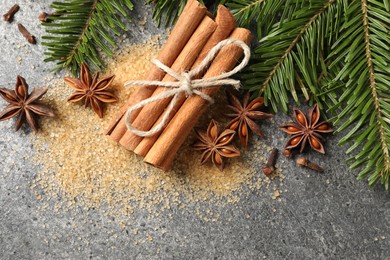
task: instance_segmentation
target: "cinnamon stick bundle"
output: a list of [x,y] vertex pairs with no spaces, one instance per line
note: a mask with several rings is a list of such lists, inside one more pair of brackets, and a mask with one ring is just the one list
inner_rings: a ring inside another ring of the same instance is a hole
[[[212,48],[221,41],[226,39],[230,34],[236,26],[236,22],[234,17],[228,9],[224,5],[220,5],[219,4],[215,21],[217,25],[217,28],[212,35],[208,40],[197,59],[193,64],[192,69],[198,66],[203,60],[207,55]],[[156,141],[160,135],[160,132],[152,136],[146,137],[145,136],[135,149],[134,152],[139,155],[144,157],[149,151]],[[185,102],[186,98],[185,94],[183,93],[178,100],[173,110],[174,112],[178,111],[183,103]],[[153,126],[154,127],[162,121],[163,113]],[[168,122],[174,117],[175,113],[171,113]],[[200,78],[204,75],[198,75],[197,78]]]
[[[145,157],[144,161],[166,171],[170,168],[176,153],[187,137],[208,105],[207,101],[199,96],[195,95],[187,99],[154,144]],[[209,78],[221,74],[222,72],[231,70],[235,65],[242,55],[243,50],[237,46],[233,45],[229,45],[222,49],[214,60],[203,78]],[[248,44],[252,41],[252,37],[250,31],[242,28],[236,28],[230,36],[230,38],[240,40]],[[214,87],[212,88],[204,89],[203,92],[210,96],[216,95],[220,87]]]
[[[209,17],[205,16],[200,24],[172,66],[171,69],[179,73],[184,71],[190,69],[211,35],[216,30],[217,26],[215,22]],[[158,119],[173,97],[169,97],[144,106],[132,123],[134,128],[145,131],[150,130],[151,128]],[[127,149],[133,151],[142,140],[143,138],[127,130],[120,140],[119,143]],[[166,90],[166,87],[157,87],[151,96],[155,96]],[[167,73],[162,81],[165,82],[169,82],[176,81],[176,79]]]
[[[196,0],[188,0],[188,1],[183,11],[171,33],[171,34],[157,58],[160,61],[169,67],[172,65],[206,14],[207,9]],[[147,87],[140,87],[136,88],[125,105],[121,109],[113,122],[106,132],[112,140],[119,141],[125,133],[127,129],[124,118],[125,113],[129,107],[151,96],[156,88],[155,86],[149,86]],[[166,74],[156,66],[152,65],[151,69],[145,77],[146,80],[161,80]],[[132,112],[131,122],[135,119],[140,110]]]

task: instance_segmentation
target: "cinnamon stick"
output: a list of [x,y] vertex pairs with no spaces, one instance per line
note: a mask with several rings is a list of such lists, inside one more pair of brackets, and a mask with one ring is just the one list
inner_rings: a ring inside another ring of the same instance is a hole
[[[207,101],[196,95],[188,98],[165,129],[156,142],[147,154],[144,161],[166,171],[170,168],[176,153],[189,134],[208,105]],[[223,72],[231,70],[235,65],[243,53],[242,49],[234,45],[229,45],[221,50],[211,65],[203,78],[209,78],[218,75]],[[238,28],[233,31],[230,38],[241,40],[248,44],[251,42],[252,38],[250,31],[242,28]],[[211,96],[215,95],[218,91],[219,87],[204,89],[205,93]]]
[[[216,29],[217,25],[212,19],[207,16],[205,16],[202,21],[172,66],[171,69],[177,72],[181,73],[182,71],[190,69],[209,38]],[[145,131],[150,129],[157,120],[171,100],[171,96],[144,106],[138,115],[132,123],[134,128]],[[133,151],[142,140],[142,137],[136,135],[129,131],[127,131],[120,140],[119,143],[127,149]],[[167,82],[175,81],[176,79],[167,73],[162,81]],[[166,90],[164,87],[157,87],[152,96],[155,96]]]
[[[157,59],[169,67],[172,65],[206,14],[207,9],[196,0],[189,0],[180,16],[167,41],[164,45]],[[112,140],[119,141],[125,133],[127,129],[124,118],[124,114],[129,107],[151,96],[156,88],[154,85],[149,87],[141,87],[135,88],[135,90],[130,97],[125,105],[121,107],[118,114],[113,122],[106,132]],[[147,80],[161,80],[166,74],[156,66],[153,64],[145,78]],[[131,120],[134,120],[138,114],[140,110],[133,111]]]
[[[214,46],[221,41],[227,38],[236,26],[236,22],[234,17],[230,11],[223,5],[220,5],[219,4],[215,21],[217,25],[217,28],[209,39],[192,67],[193,69],[200,64]],[[149,137],[144,137],[135,149],[134,153],[144,157],[159,137],[161,133],[158,133],[154,135]],[[186,99],[185,94],[182,94],[178,100],[173,110],[178,111]],[[155,123],[153,127],[159,123],[162,119],[163,115],[162,114],[156,123]],[[168,122],[174,117],[175,113],[171,113]],[[197,79],[200,78],[204,75],[198,75]]]

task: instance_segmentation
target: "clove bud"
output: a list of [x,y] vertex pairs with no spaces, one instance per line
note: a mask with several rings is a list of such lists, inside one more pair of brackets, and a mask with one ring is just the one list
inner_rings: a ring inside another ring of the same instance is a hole
[[296,160],[297,165],[302,167],[306,167],[318,172],[322,172],[324,171],[323,168],[316,164],[310,161],[307,158],[301,157]]
[[10,23],[12,22],[14,17],[15,13],[19,11],[20,8],[18,4],[13,5],[11,8],[10,8],[8,12],[3,15],[3,20]]
[[291,150],[289,149],[284,149],[282,153],[286,158],[292,158],[293,155]]
[[263,166],[262,170],[264,175],[268,176],[272,174],[275,170],[275,166],[276,160],[278,154],[278,150],[275,148],[274,147],[268,159],[267,163]]
[[36,41],[35,36],[34,36],[31,34],[30,33],[23,25],[19,23],[18,26],[18,28],[22,35],[26,38],[28,42],[32,44],[36,44]]
[[38,16],[39,21],[43,22],[47,22],[48,21],[48,17],[51,15],[45,12],[42,12],[39,16],[39,18]]
[[59,16],[59,15],[55,13],[51,13],[43,12],[38,16],[38,20],[41,22],[51,22],[53,21],[53,17]]

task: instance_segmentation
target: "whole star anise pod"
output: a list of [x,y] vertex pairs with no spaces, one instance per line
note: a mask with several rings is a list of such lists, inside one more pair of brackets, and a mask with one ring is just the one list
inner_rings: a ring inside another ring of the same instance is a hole
[[316,104],[308,110],[306,116],[303,112],[298,109],[294,109],[293,118],[295,122],[291,122],[284,125],[280,126],[280,129],[289,134],[292,135],[287,142],[285,149],[289,151],[289,150],[300,147],[299,150],[301,154],[306,146],[308,141],[311,148],[316,151],[324,154],[325,152],[322,142],[324,141],[322,134],[332,132],[333,130],[328,122],[319,122],[320,116],[320,112],[319,108],[317,104]]
[[228,101],[230,105],[226,106],[234,112],[232,113],[226,114],[227,117],[234,118],[227,124],[226,128],[237,131],[240,140],[244,148],[247,149],[248,145],[249,132],[248,128],[252,130],[257,135],[264,138],[264,134],[259,126],[254,122],[257,120],[261,120],[268,119],[274,116],[258,110],[264,106],[264,98],[262,97],[257,98],[249,102],[249,92],[246,93],[244,97],[242,104],[238,98],[229,91],[227,93]]
[[196,135],[199,141],[194,144],[193,149],[203,151],[202,155],[201,164],[205,163],[211,158],[212,162],[222,171],[224,167],[224,157],[229,158],[233,157],[237,157],[240,155],[240,151],[234,146],[229,144],[232,140],[235,134],[235,131],[228,129],[221,131],[216,121],[212,120],[208,127],[207,132],[203,132],[195,130]]
[[80,75],[80,79],[68,77],[65,77],[64,80],[69,86],[76,90],[69,98],[68,101],[73,102],[78,102],[84,100],[85,106],[86,107],[90,105],[95,112],[101,119],[103,116],[103,103],[110,103],[118,101],[118,99],[113,93],[106,91],[112,82],[115,76],[114,75],[108,76],[98,80],[99,76],[99,72],[96,72],[92,78],[90,71],[87,65],[84,63],[81,67]]
[[38,130],[37,116],[44,116],[55,117],[52,109],[45,105],[37,102],[43,95],[45,95],[48,89],[46,88],[35,88],[29,95],[28,85],[23,77],[17,75],[15,90],[11,90],[4,88],[0,88],[0,94],[4,100],[6,100],[9,104],[0,114],[0,121],[6,120],[15,116],[18,116],[18,118],[15,125],[16,131],[20,129],[21,125],[26,121],[34,131]]

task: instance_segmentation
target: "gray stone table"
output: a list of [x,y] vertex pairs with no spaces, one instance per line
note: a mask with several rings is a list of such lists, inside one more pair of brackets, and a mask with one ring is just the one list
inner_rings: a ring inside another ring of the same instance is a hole
[[[327,167],[325,174],[315,174],[305,169],[297,168],[292,160],[282,159],[285,190],[280,201],[272,199],[269,191],[262,189],[243,199],[237,204],[214,209],[220,216],[216,222],[208,222],[193,217],[190,210],[174,209],[170,217],[161,216],[158,220],[150,220],[140,213],[135,215],[132,224],[125,229],[97,210],[86,211],[77,208],[69,211],[56,212],[39,209],[37,200],[29,188],[38,168],[29,159],[34,152],[29,138],[30,132],[22,130],[18,136],[13,129],[14,119],[0,123],[0,259],[229,259],[390,259],[390,198],[381,185],[370,190],[365,182],[356,181],[356,172],[349,170],[345,161],[345,147],[337,147],[337,136],[330,139],[327,144],[328,157],[310,153],[309,157]],[[16,30],[16,22],[23,22],[39,38],[45,32],[37,20],[37,14],[49,8],[50,0],[18,0],[22,8],[13,24],[0,23],[0,87],[13,87],[17,73],[28,77],[30,86],[42,85],[42,78],[49,75],[52,64],[43,63],[43,45],[24,45],[24,40]],[[147,39],[149,35],[166,31],[155,27],[150,17],[151,9],[137,2],[134,15],[134,22],[128,33],[128,38]],[[275,131],[275,126],[287,121],[289,117],[283,114],[276,114],[275,124],[263,126],[267,136],[267,145],[282,148],[286,137],[281,131]],[[0,0],[0,14],[4,13],[14,2],[8,0]],[[148,21],[144,31],[139,30],[138,21],[143,18],[147,9]],[[135,243],[147,234],[152,234],[154,239],[146,243]],[[84,224],[75,226],[69,225],[70,220]],[[5,107],[5,102],[0,99],[0,108]],[[138,228],[138,233],[128,232]],[[261,174],[261,163],[257,172]],[[4,169],[12,169],[10,174]]]

